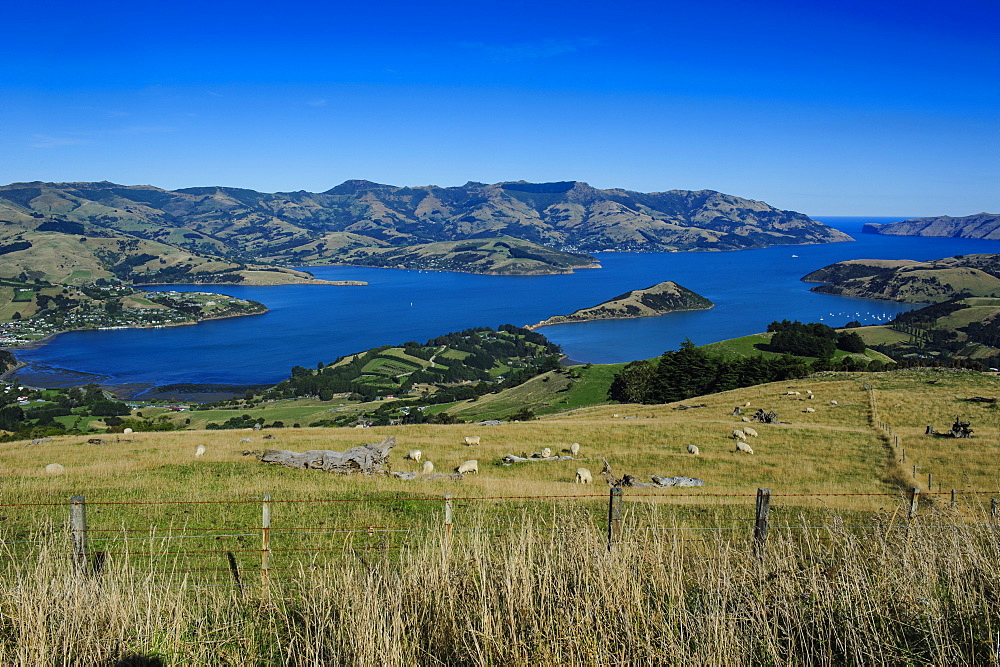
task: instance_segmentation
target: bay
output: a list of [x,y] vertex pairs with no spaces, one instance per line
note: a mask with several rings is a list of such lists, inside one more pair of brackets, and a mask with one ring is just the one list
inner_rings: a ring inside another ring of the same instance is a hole
[[859,233],[864,222],[892,222],[901,218],[817,218],[856,237],[855,242],[727,252],[633,253],[597,253],[603,268],[556,276],[487,276],[457,273],[351,267],[309,267],[318,279],[367,281],[369,285],[354,287],[300,285],[265,287],[221,286],[160,286],[152,289],[219,292],[262,302],[271,310],[265,314],[169,328],[70,332],[36,348],[14,351],[18,359],[28,365],[17,373],[23,383],[39,386],[61,386],[93,381],[108,385],[159,385],[175,383],[265,384],[285,379],[294,365],[309,367],[379,345],[426,340],[440,334],[477,326],[527,325],[670,279],[714,301],[712,310],[669,314],[661,317],[555,325],[538,330],[558,344],[572,360],[605,364],[654,357],[688,339],[701,344],[762,331],[774,319],[821,321],[836,327],[854,319],[866,323],[884,322],[914,305],[813,294],[800,277],[835,261],[860,258],[929,260],[958,254],[1000,253],[1000,241],[882,236]]

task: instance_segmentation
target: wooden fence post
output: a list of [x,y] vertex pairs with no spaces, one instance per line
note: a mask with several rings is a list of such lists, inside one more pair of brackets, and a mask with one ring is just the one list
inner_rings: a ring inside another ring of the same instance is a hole
[[242,593],[242,586],[239,574],[238,565],[233,552],[228,552],[226,553],[231,574],[239,592]]
[[928,489],[929,493],[933,493],[933,475],[929,471],[928,476]]
[[769,525],[769,517],[771,489],[758,488],[756,502],[756,511],[754,531],[754,552],[759,556],[763,556]]
[[72,540],[74,571],[77,575],[86,573],[87,557],[87,530],[85,496],[80,495],[71,497],[70,516],[72,535]]
[[912,487],[910,495],[910,502],[909,517],[911,520],[914,519],[918,511],[919,497],[920,490],[916,487]]
[[608,549],[610,553],[614,544],[620,540],[621,507],[620,505],[622,498],[623,492],[620,487],[614,487],[610,489],[608,512],[608,527],[607,531]]
[[998,515],[998,502],[996,498],[992,498],[990,505],[991,517],[996,518]]
[[957,505],[956,498],[956,493],[957,493],[955,489],[951,489],[951,503],[950,505],[952,509],[955,509]]
[[444,521],[446,537],[450,539],[453,525],[453,507],[452,502],[453,494],[449,492],[444,495],[445,505],[445,512]]
[[271,517],[270,502],[271,498],[269,494],[264,494],[262,500],[262,539],[261,562],[261,576],[262,582],[267,583],[269,579],[270,557],[270,535]]

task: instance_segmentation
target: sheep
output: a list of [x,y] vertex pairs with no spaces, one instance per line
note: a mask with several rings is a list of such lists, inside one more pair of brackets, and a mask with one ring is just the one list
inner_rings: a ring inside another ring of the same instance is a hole
[[580,444],[575,442],[570,445],[570,451],[571,455],[575,457],[579,454],[580,450]]
[[464,462],[456,468],[456,472],[460,474],[479,474],[478,464],[478,460],[469,460]]
[[45,473],[49,475],[56,476],[64,474],[65,470],[64,466],[58,463],[51,463],[46,465],[44,469]]
[[480,436],[465,436],[464,439],[464,444],[468,446],[476,445],[480,445]]
[[809,407],[808,406],[805,410],[806,413],[814,413],[817,411],[813,408]]
[[744,405],[743,407],[749,407],[751,406],[751,402],[749,401],[747,401]]
[[423,463],[422,470],[421,470],[423,474],[429,474],[433,473],[434,469],[434,464],[428,460]]
[[830,405],[838,405],[838,402],[835,400],[831,400],[830,403]]
[[237,442],[242,443],[250,443],[252,442],[251,438],[242,438]]
[[126,428],[123,430],[123,434],[131,434],[133,433],[133,429],[131,428]]
[[814,393],[810,390],[806,390],[806,394],[811,395]]
[[575,482],[579,484],[593,484],[593,478],[590,470],[584,467],[580,467],[576,469],[576,475]]
[[741,441],[736,441],[736,453],[742,452],[747,453],[752,455],[754,453],[752,448],[745,442]]
[[693,444],[689,444],[687,447],[687,451],[689,454],[696,455],[696,456],[701,454],[700,453],[699,447]]
[[811,394],[809,394],[806,398],[810,400],[811,400],[815,398],[815,395]]
[[541,450],[540,454],[541,458],[548,458],[552,456],[552,452],[551,448],[547,447],[546,447]]
[[732,432],[732,438],[735,440],[740,440],[744,441],[747,439],[746,434],[744,430],[734,429]]
[[748,417],[744,416],[740,418],[742,422],[750,423],[751,421],[752,420]]
[[758,434],[755,429],[754,429],[750,427],[743,427],[743,431],[747,436],[754,437],[758,437]]
[[195,454],[196,459],[202,457],[206,453],[206,449],[205,445],[201,444],[196,447]]
[[411,460],[419,464],[422,454],[421,450],[414,449],[408,451],[404,458],[406,460]]

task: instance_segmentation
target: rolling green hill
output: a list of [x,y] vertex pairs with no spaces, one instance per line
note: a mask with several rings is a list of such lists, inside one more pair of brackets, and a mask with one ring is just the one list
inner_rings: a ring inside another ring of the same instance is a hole
[[924,262],[905,260],[881,260],[861,259],[835,263],[803,276],[802,281],[826,283],[811,289],[816,292],[862,298],[918,303],[939,302],[961,297],[979,296],[984,297],[1000,297],[1000,254],[977,254],[952,257]]

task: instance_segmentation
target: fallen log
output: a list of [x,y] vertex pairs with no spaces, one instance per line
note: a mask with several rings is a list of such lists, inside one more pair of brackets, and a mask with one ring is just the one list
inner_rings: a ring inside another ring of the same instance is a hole
[[276,464],[295,469],[315,469],[344,474],[358,473],[368,475],[384,472],[383,467],[390,452],[396,443],[396,438],[391,436],[377,444],[367,444],[354,447],[343,453],[329,450],[311,450],[300,453],[287,450],[265,450],[260,459],[263,463]]
[[511,454],[508,454],[501,459],[501,464],[508,465],[515,463],[534,462],[540,462],[567,461],[565,460],[579,461],[584,460],[575,458],[571,456],[531,457],[522,457]]
[[390,476],[409,481],[414,480],[441,481],[463,481],[464,475],[460,473],[433,473],[425,475],[420,475],[416,473],[408,472],[393,471],[386,473]]

